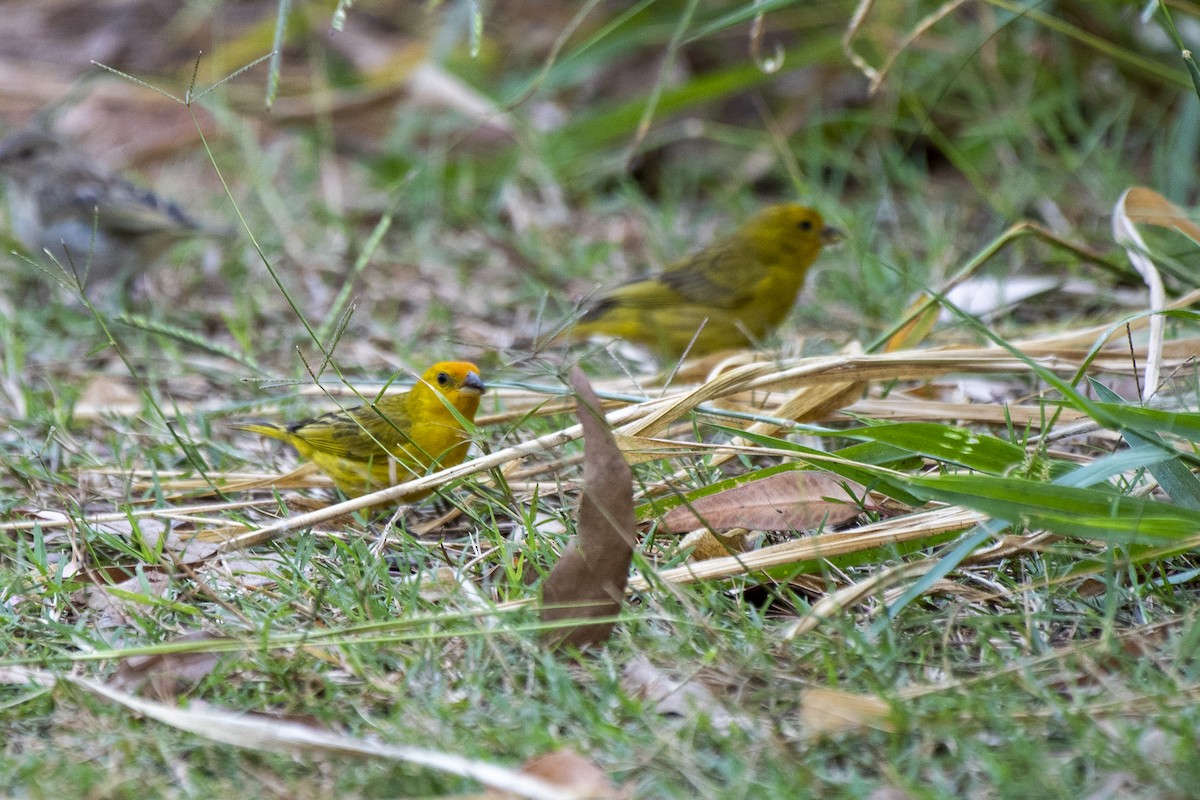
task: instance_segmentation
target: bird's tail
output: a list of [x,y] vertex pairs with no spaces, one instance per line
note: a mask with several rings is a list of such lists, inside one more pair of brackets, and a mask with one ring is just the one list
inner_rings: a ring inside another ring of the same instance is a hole
[[237,423],[232,426],[236,429],[251,432],[270,438],[286,442],[288,439],[288,431],[286,427],[278,424],[267,422],[248,422],[244,423]]

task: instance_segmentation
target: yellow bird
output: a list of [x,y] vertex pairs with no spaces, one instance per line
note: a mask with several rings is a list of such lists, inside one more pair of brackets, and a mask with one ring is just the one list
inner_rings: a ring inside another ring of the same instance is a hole
[[625,283],[604,295],[586,311],[568,335],[577,339],[599,334],[619,337],[648,346],[662,356],[676,360],[686,352],[693,355],[753,345],[777,328],[794,305],[807,272],[823,247],[843,239],[841,231],[826,225],[817,210],[788,203],[769,207],[755,215],[731,234],[672,264],[659,274]]
[[[441,362],[430,367],[412,389],[402,394],[384,396],[375,402],[288,425],[269,423],[244,423],[235,427],[286,442],[331,478],[342,492],[353,497],[385,488],[463,462],[470,444],[466,430],[449,408],[455,409],[464,420],[473,421],[485,388],[476,365],[465,362]],[[413,498],[428,496],[428,492]]]

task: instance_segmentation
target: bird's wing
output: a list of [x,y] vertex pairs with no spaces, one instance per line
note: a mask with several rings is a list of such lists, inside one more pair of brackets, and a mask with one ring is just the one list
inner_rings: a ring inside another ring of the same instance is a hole
[[98,228],[112,233],[133,235],[167,232],[182,234],[198,231],[203,227],[190,217],[176,204],[121,179],[100,173],[83,165],[70,165],[58,180],[46,183],[40,190],[40,204],[42,208],[57,209],[60,215],[73,218],[81,214],[87,217],[96,214]]
[[309,443],[314,449],[324,454],[355,460],[366,461],[376,458],[386,457],[387,453],[381,445],[391,446],[408,441],[406,431],[411,430],[411,423],[403,405],[390,405],[385,411],[386,418],[378,413],[368,404],[345,411],[332,412],[292,426],[290,432]]
[[649,310],[693,305],[716,309],[737,309],[754,299],[756,286],[765,275],[765,269],[748,269],[741,265],[731,273],[728,266],[735,244],[731,239],[715,243],[672,264],[661,274],[621,284],[605,294],[583,314],[581,322],[593,321],[618,308]]
[[[198,231],[202,226],[186,214],[180,206],[153,193],[121,180],[116,180],[99,187],[101,196],[90,202],[99,209],[101,223],[107,230],[135,234],[161,232],[186,233]],[[81,198],[84,202],[88,202],[87,198]]]
[[409,444],[414,423],[408,410],[408,400],[411,393],[407,393],[382,397],[373,406],[367,405],[361,406],[351,411],[353,432],[366,447],[378,449],[377,441],[391,450],[398,444]]
[[639,309],[650,309],[676,307],[682,302],[679,293],[662,281],[658,275],[650,278],[633,280],[616,287],[602,296],[584,312],[581,321],[585,322],[599,318],[614,308]]
[[297,439],[302,441],[317,452],[343,458],[358,458],[352,439],[345,435],[344,428],[350,422],[340,411],[331,413],[290,425],[288,429],[289,433]]
[[737,251],[745,246],[741,241],[731,236],[672,264],[657,280],[685,301],[714,308],[735,309],[755,300],[759,283],[767,276],[769,269],[750,253]]

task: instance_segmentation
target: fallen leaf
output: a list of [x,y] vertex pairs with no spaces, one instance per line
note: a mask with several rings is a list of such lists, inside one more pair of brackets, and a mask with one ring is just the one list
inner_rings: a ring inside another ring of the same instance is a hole
[[[574,539],[562,555],[543,585],[541,619],[546,622],[614,617],[621,610],[636,534],[636,523],[632,493],[632,472],[616,444],[603,415],[601,403],[580,369],[572,369],[571,384],[576,396],[576,409],[584,431],[584,478]],[[603,642],[611,633],[614,622],[580,623],[556,627],[547,634],[555,644],[582,648]]]
[[728,732],[736,718],[724,708],[706,687],[695,681],[682,681],[674,679],[642,657],[638,657],[625,666],[622,672],[621,684],[629,693],[652,702],[658,712],[664,715],[692,719],[699,716],[706,717],[714,729],[722,733]]
[[1200,227],[1195,224],[1186,212],[1153,190],[1143,187],[1131,187],[1125,194],[1123,200],[1123,210],[1128,219],[1133,222],[1173,229],[1200,243]]
[[143,516],[135,518],[109,519],[91,524],[92,531],[116,536],[134,542],[140,541],[144,543],[148,551],[163,552],[167,562],[174,560],[191,565],[200,563],[213,555],[219,549],[215,544],[201,540],[196,533],[175,534],[172,521]]
[[877,696],[857,694],[820,687],[812,687],[803,692],[800,714],[802,729],[801,736],[806,739],[867,728],[888,731],[893,728],[889,718],[891,712],[887,702]]
[[[983,316],[1012,308],[1025,301],[1042,294],[1061,291],[1063,281],[1060,277],[1006,275],[1002,276],[980,276],[964,281],[950,289],[945,295],[948,300],[966,313],[976,316]],[[958,318],[945,309],[940,316],[950,322]]]
[[808,470],[794,470],[769,475],[714,494],[698,497],[683,506],[673,509],[663,517],[659,529],[666,532],[681,533],[706,528],[718,531],[739,528],[769,531],[799,531],[840,524],[856,517],[860,511],[857,498],[866,492],[861,486],[833,474]]
[[167,577],[156,571],[146,571],[113,584],[96,584],[84,587],[81,591],[87,607],[100,613],[94,624],[97,630],[107,630],[130,625],[134,614],[151,606],[150,599],[164,596],[170,584]]
[[690,559],[694,561],[699,561],[725,557],[746,552],[750,546],[749,537],[744,529],[734,529],[734,532],[720,534],[707,530],[699,530],[691,532],[680,541],[679,549],[691,548]]
[[[130,657],[122,660],[115,674],[109,679],[108,684],[121,691],[139,692],[152,699],[163,701],[174,700],[194,687],[214,669],[222,653],[208,651],[172,652],[160,654]],[[196,631],[171,640],[170,644],[192,642],[217,641],[221,638],[201,631]]]
[[[560,750],[531,758],[520,769],[521,774],[534,777],[550,785],[559,787],[577,798],[591,798],[608,800],[624,796],[609,780],[606,774],[596,765],[570,750]],[[506,800],[519,796],[512,793],[490,788],[486,793],[486,797]]]

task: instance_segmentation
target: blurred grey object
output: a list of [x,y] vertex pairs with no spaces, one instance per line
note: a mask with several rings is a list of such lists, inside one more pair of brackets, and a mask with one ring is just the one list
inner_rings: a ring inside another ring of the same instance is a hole
[[154,265],[175,243],[195,235],[221,236],[227,233],[206,227],[188,215],[180,206],[97,166],[86,153],[73,149],[57,136],[42,130],[24,129],[0,142],[0,175],[5,177],[12,232],[33,257],[44,260],[47,251],[68,274],[75,273],[85,283],[124,281]]

